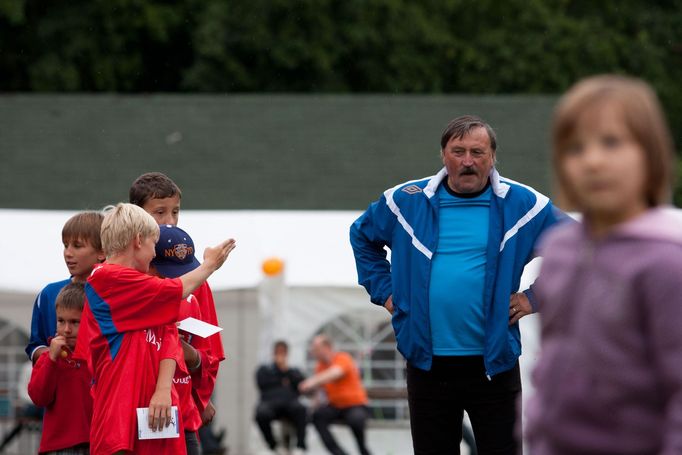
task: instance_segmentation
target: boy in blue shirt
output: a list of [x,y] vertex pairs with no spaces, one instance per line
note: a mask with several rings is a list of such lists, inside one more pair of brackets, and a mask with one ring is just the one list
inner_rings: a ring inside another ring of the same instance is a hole
[[101,244],[100,233],[103,216],[100,212],[92,211],[85,211],[72,216],[65,224],[62,231],[62,240],[64,247],[64,260],[70,274],[70,278],[49,284],[40,292],[36,298],[33,309],[29,343],[25,351],[30,360],[34,363],[42,353],[49,349],[48,338],[54,335],[57,324],[55,305],[56,299],[61,289],[71,282],[85,282],[95,265],[104,261],[105,257]]

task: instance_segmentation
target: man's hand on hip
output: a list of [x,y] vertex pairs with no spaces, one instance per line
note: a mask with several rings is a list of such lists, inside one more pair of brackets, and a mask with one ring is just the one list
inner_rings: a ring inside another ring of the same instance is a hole
[[388,298],[384,304],[384,306],[388,311],[392,316],[394,312],[393,302],[392,299],[392,295],[388,297]]
[[509,325],[512,325],[516,323],[523,317],[527,315],[532,314],[532,307],[529,301],[527,296],[523,293],[515,293],[510,296],[509,315]]

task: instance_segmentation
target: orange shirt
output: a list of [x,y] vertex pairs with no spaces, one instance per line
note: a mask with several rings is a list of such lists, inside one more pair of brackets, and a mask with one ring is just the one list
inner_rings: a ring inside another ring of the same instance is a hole
[[364,388],[362,384],[359,372],[352,357],[348,353],[342,352],[336,352],[333,357],[331,363],[327,364],[318,361],[315,372],[319,373],[337,365],[344,373],[341,378],[326,384],[324,386],[328,399],[330,405],[339,408],[344,408],[367,404],[367,396]]

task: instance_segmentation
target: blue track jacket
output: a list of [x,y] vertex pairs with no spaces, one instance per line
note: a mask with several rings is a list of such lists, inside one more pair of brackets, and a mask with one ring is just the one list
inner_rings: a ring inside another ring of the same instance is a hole
[[[394,313],[392,319],[398,349],[412,366],[430,371],[432,360],[432,343],[429,316],[429,285],[432,257],[438,245],[439,200],[437,188],[448,175],[444,167],[437,175],[422,179],[406,182],[385,191],[380,199],[370,205],[366,212],[353,223],[350,229],[350,239],[354,252],[360,285],[366,288],[373,303],[383,305],[389,296],[393,296]],[[545,230],[566,216],[555,208],[547,197],[527,186],[502,177],[494,168],[489,176],[493,193],[490,206],[490,219],[484,294],[485,339],[484,360],[488,377],[512,369],[521,353],[520,334],[518,324],[508,325],[510,295],[518,290],[523,269],[534,256],[534,246]],[[535,311],[536,304],[531,288],[525,291]],[[391,249],[391,260],[389,264],[385,246]]]

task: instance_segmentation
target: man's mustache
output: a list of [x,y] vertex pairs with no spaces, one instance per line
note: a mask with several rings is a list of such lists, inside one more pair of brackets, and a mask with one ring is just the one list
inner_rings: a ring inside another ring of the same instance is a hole
[[478,175],[473,167],[467,167],[469,168],[464,168],[462,171],[461,170],[459,175]]

